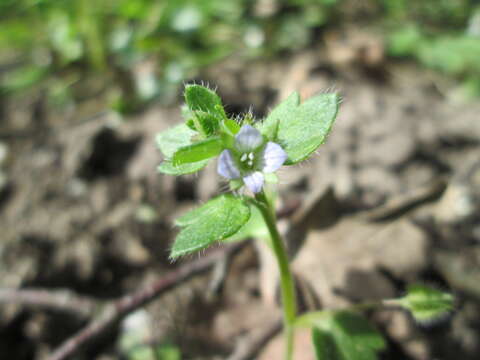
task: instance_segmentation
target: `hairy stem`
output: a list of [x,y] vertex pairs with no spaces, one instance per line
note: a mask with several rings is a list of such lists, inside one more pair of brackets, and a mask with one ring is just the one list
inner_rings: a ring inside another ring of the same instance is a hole
[[255,196],[257,206],[261,213],[268,228],[272,241],[272,247],[279,266],[281,291],[284,322],[285,346],[285,360],[292,360],[294,342],[294,324],[297,312],[296,305],[295,287],[292,273],[290,269],[289,262],[285,246],[277,228],[276,221],[275,212],[273,207],[268,200],[263,191]]

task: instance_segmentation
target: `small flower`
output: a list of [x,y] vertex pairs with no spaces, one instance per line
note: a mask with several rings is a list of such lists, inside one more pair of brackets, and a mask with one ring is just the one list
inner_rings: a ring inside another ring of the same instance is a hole
[[263,173],[272,173],[279,169],[287,159],[287,155],[280,145],[273,142],[265,142],[263,137],[259,131],[250,125],[243,125],[235,137],[233,149],[226,149],[220,155],[217,170],[219,174],[228,179],[242,179],[245,185],[254,193],[260,192],[264,183],[264,177]]

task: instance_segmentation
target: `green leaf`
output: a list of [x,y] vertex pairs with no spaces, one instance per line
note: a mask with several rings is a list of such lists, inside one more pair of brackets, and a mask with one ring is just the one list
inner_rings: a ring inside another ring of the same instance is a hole
[[410,285],[407,289],[407,295],[404,297],[398,300],[399,305],[410,311],[415,319],[420,322],[428,322],[433,321],[449,313],[454,307],[454,297],[450,294],[422,285],[415,284],[417,285]]
[[341,354],[338,353],[338,349],[336,345],[335,340],[330,332],[321,329],[317,327],[312,327],[312,344],[313,342],[316,358],[318,360],[331,360],[342,359]]
[[220,127],[220,122],[227,118],[220,98],[214,91],[199,85],[187,85],[185,89],[185,98],[188,110],[183,111],[187,118],[187,125],[196,129],[205,137],[216,135]]
[[267,117],[263,122],[259,123],[258,127],[261,133],[268,139],[275,142],[277,139],[277,135],[279,123],[282,119],[288,118],[289,115],[296,110],[300,102],[300,97],[297,92],[293,92],[289,97],[282,102],[271,111]]
[[190,225],[198,221],[200,218],[208,216],[212,210],[213,204],[210,204],[213,201],[212,199],[211,201],[204,205],[189,211],[175,220],[175,225],[181,227],[185,227]]
[[187,163],[192,163],[208,159],[218,155],[223,149],[223,145],[222,140],[218,137],[214,137],[206,140],[200,141],[184,147],[179,148],[175,153],[173,157],[173,165],[179,165]]
[[363,316],[354,312],[344,311],[332,312],[322,311],[320,312],[310,313],[300,316],[296,325],[308,325],[312,327],[312,339],[314,344],[317,360],[373,360],[377,359],[376,353],[385,347],[385,342],[382,337]]
[[170,160],[164,160],[157,168],[158,172],[170,175],[181,175],[188,174],[196,172],[200,170],[208,164],[208,160],[199,161],[199,162],[180,164],[182,165],[174,165]]
[[248,220],[250,216],[250,210],[249,206],[245,204],[243,200],[230,194],[226,194],[211,200],[202,206],[186,214],[178,219],[176,223],[183,227],[177,236],[170,255],[171,258],[176,258],[205,248],[215,242],[223,240],[235,234]]
[[191,129],[195,131],[197,131],[195,124],[194,117],[194,112],[191,110],[189,108],[186,104],[184,104],[181,106],[181,110],[182,116],[185,120],[185,124]]
[[235,191],[240,189],[244,184],[243,179],[233,179],[229,181],[229,185],[230,191]]
[[338,110],[339,98],[337,94],[320,94],[309,99],[299,106],[293,107],[295,96],[289,102],[278,114],[283,116],[279,120],[276,140],[288,154],[287,165],[291,165],[299,162],[305,159],[316,150],[319,146],[325,142],[326,138],[330,131],[336,116]]
[[257,207],[254,206],[250,208],[251,215],[247,223],[239,229],[240,230],[228,239],[229,242],[239,241],[244,240],[249,238],[260,239],[268,241],[271,241],[270,234],[261,214]]
[[196,111],[200,111],[208,113],[213,114],[221,119],[226,118],[226,117],[220,97],[212,90],[202,86],[194,84],[190,84],[185,87],[185,92],[184,94],[187,105],[191,110]]
[[376,331],[364,317],[356,313],[343,311],[335,314],[332,320],[332,332],[339,350],[342,355],[344,360],[372,360],[376,359],[376,352],[384,348],[385,344],[383,337]]
[[[220,120],[213,114],[205,112],[199,111],[195,111],[195,115],[197,122],[201,128],[201,131],[206,137],[216,135],[220,126]],[[195,119],[194,122],[195,124]]]
[[149,346],[139,346],[137,347],[132,349],[128,354],[127,359],[130,360],[155,360],[154,355],[155,355],[152,350]]
[[222,121],[220,127],[220,135],[225,146],[226,147],[227,147],[234,148],[235,136],[237,134],[240,129],[240,127],[237,122],[231,119],[227,119],[227,120]]
[[155,347],[154,351],[156,356],[155,360],[181,360],[182,356],[182,355],[178,347],[173,345],[165,344],[160,344]]
[[166,158],[171,158],[178,149],[191,144],[191,139],[197,132],[193,130],[186,125],[182,124],[162,132],[157,135],[156,140],[157,145]]
[[224,130],[225,131],[229,133],[229,134],[233,136],[237,134],[238,133],[240,129],[240,125],[235,121],[231,119],[227,119],[222,122],[222,126]]
[[181,148],[190,145],[192,141],[192,137],[199,133],[189,128],[186,124],[181,124],[158,134],[156,140],[157,145],[167,159],[160,164],[157,169],[159,172],[170,175],[180,175],[193,173],[205,167],[208,161],[204,160],[189,163],[177,164],[173,164],[170,158]]
[[190,118],[186,120],[185,123],[189,128],[196,131],[197,130],[195,124],[195,120],[192,118]]

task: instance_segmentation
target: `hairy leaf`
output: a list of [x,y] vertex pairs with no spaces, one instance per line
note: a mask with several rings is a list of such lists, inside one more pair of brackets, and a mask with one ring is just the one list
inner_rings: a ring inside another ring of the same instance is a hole
[[165,160],[156,168],[160,172],[169,175],[181,175],[193,173],[200,170],[207,165],[209,159],[201,161],[191,163],[187,163],[178,165],[174,165],[170,160]]
[[162,132],[157,135],[156,140],[157,145],[166,158],[171,158],[178,149],[184,146],[190,145],[193,135],[197,134],[197,132],[193,130],[186,125],[185,124],[181,124]]
[[270,233],[260,212],[256,207],[251,207],[251,214],[250,218],[246,224],[239,229],[240,230],[228,239],[229,242],[239,241],[244,240],[250,238],[260,239],[270,241]]
[[294,106],[296,96],[292,95],[285,104],[277,113],[267,127],[269,134],[273,129],[274,119],[281,114],[278,124],[277,136],[275,141],[279,143],[288,154],[287,165],[291,165],[299,162],[305,159],[315,151],[320,145],[324,143],[331,129],[338,110],[339,98],[337,94],[334,93],[330,94],[321,94],[313,97],[298,106]]
[[332,320],[332,332],[340,352],[343,356],[343,360],[372,360],[376,359],[376,352],[384,348],[385,344],[383,337],[375,330],[365,318],[357,313],[343,311],[335,314]]
[[243,200],[230,194],[226,194],[218,197],[195,209],[181,217],[176,221],[177,225],[183,227],[176,239],[170,254],[171,258],[176,258],[205,248],[215,242],[223,240],[235,234],[248,220],[250,216],[250,210],[249,206],[245,204]]
[[213,114],[205,112],[200,111],[196,111],[195,114],[196,119],[198,123],[201,128],[201,132],[207,137],[211,136],[216,135],[220,126],[220,120]]
[[297,92],[293,92],[290,96],[274,108],[263,122],[258,123],[258,127],[261,133],[268,139],[276,143],[279,123],[282,119],[288,118],[292,112],[296,110],[300,102],[300,97]]
[[194,84],[190,84],[185,87],[185,92],[184,94],[186,103],[189,108],[194,111],[200,111],[216,115],[220,120],[226,117],[220,97],[212,90],[202,86]]
[[225,131],[226,131],[233,136],[237,134],[240,130],[240,125],[235,121],[231,119],[228,119],[224,121],[223,124]]
[[184,124],[181,124],[158,134],[156,140],[157,145],[166,158],[157,168],[159,172],[170,175],[179,175],[193,173],[203,168],[209,162],[204,160],[200,161],[182,164],[173,164],[171,159],[180,147],[181,148],[190,145],[192,141],[192,137],[198,133]]
[[330,332],[323,330],[317,327],[312,327],[312,344],[313,342],[316,358],[318,360],[331,360],[342,359],[341,354],[338,353],[338,348],[335,342],[334,338]]
[[408,287],[406,296],[398,300],[399,305],[410,311],[416,320],[422,322],[426,322],[433,321],[445,315],[453,309],[454,303],[453,295],[422,285],[415,284]]
[[173,165],[179,165],[187,163],[192,163],[208,159],[218,155],[223,149],[223,145],[222,140],[218,137],[214,137],[201,141],[179,148],[175,153],[173,157]]
[[300,324],[312,326],[312,340],[314,344],[317,360],[373,360],[377,359],[376,353],[385,347],[385,343],[382,337],[370,324],[364,317],[357,313],[348,311],[328,312],[324,311],[302,315],[299,319]]

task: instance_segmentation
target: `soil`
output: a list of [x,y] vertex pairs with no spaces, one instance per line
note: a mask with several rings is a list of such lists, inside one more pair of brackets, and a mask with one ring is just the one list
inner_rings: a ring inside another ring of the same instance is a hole
[[[302,202],[301,209],[281,223],[289,242],[296,274],[303,287],[304,308],[344,306],[352,302],[403,295],[407,283],[426,282],[456,294],[457,310],[446,318],[432,324],[417,324],[402,311],[378,311],[367,314],[389,341],[389,348],[381,355],[383,359],[478,359],[480,352],[480,135],[480,102],[462,103],[455,94],[453,82],[409,63],[393,63],[383,55],[382,43],[370,34],[343,36],[327,36],[327,45],[279,59],[250,62],[234,56],[204,71],[198,79],[216,85],[229,113],[236,114],[252,109],[258,119],[295,89],[305,98],[332,89],[341,93],[343,100],[333,132],[315,156],[303,165],[285,168],[280,174],[280,203]],[[142,113],[122,119],[105,109],[104,103],[97,97],[83,101],[74,109],[51,109],[38,91],[4,101],[0,134],[4,155],[0,156],[1,211],[0,286],[66,289],[102,300],[114,299],[183,264],[168,261],[168,250],[174,237],[173,218],[226,188],[216,176],[214,164],[197,175],[174,178],[155,173],[161,156],[155,147],[155,134],[181,121],[179,102],[170,107],[154,104]],[[261,246],[249,246],[233,259],[222,279],[223,286],[210,290],[212,274],[199,276],[147,306],[154,341],[168,339],[179,347],[185,359],[226,359],[250,332],[269,327],[278,320],[275,267]],[[85,323],[64,315],[12,305],[0,306],[0,357],[7,359],[41,359]],[[79,359],[117,359],[120,328],[80,355]],[[275,338],[257,357],[263,359],[277,359],[279,338]],[[310,347],[299,345],[296,360],[312,358]],[[308,343],[299,335],[298,344]]]

